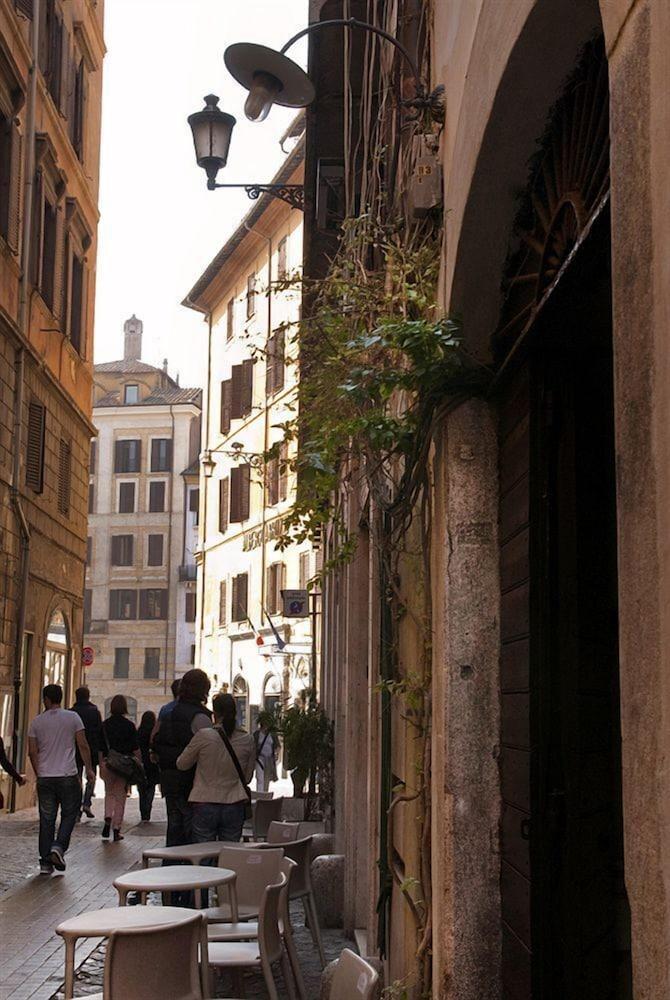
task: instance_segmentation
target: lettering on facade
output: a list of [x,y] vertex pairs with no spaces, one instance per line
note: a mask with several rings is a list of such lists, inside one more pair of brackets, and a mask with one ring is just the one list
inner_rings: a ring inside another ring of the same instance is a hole
[[252,529],[245,533],[243,537],[243,551],[248,552],[260,547],[265,542],[275,540],[281,536],[284,531],[284,520],[281,518],[277,518],[263,526]]

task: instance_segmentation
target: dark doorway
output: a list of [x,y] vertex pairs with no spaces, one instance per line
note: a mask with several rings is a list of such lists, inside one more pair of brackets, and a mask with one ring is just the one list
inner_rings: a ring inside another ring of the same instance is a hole
[[500,394],[501,443],[502,711],[501,772],[504,802],[502,832],[503,979],[505,1000],[630,1000],[630,939],[624,883],[619,702],[615,465],[608,212],[603,209],[526,336],[523,354]]

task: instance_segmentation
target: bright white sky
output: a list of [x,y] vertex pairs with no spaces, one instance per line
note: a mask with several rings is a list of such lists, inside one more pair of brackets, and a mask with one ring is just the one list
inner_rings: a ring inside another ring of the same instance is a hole
[[[204,319],[179,304],[251,205],[243,190],[207,192],[205,172],[196,166],[187,115],[202,108],[205,93],[219,94],[221,108],[237,117],[228,164],[218,180],[229,182],[269,182],[283,160],[278,141],[295,113],[275,106],[264,123],[248,123],[242,111],[246,92],[229,76],[223,63],[223,50],[234,41],[252,41],[278,48],[307,22],[307,0],[106,0],[105,32],[108,51],[104,66],[102,154],[95,343],[96,363],[122,357],[122,322],[134,313],[144,321],[143,360],[160,365],[167,356],[171,375],[179,373],[181,385],[203,385],[206,343]],[[290,54],[304,65],[306,42],[301,40]]]

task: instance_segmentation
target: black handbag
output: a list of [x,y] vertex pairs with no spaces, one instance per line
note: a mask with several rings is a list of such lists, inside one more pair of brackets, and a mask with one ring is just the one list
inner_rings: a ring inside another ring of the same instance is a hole
[[237,756],[228,737],[222,727],[218,731],[227,749],[238,774],[239,779],[244,789],[247,798],[247,802],[245,806],[245,820],[252,818],[252,803],[251,792],[246,781]]
[[111,748],[110,747],[106,732],[103,725],[103,733],[107,749],[105,761],[109,769],[114,773],[125,779],[128,784],[143,787],[146,783],[146,776],[143,767],[132,754],[126,754]]

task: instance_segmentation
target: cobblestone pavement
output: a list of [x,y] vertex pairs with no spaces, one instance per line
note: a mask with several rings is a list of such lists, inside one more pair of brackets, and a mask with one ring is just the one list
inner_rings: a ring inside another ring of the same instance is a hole
[[[0,819],[0,1000],[62,1000],[63,943],[54,933],[55,925],[67,916],[118,903],[111,883],[115,876],[140,864],[142,849],[164,843],[163,802],[156,800],[152,824],[140,825],[137,800],[130,799],[126,811],[125,840],[118,844],[103,843],[100,838],[101,819],[85,821],[77,826],[67,858],[68,869],[64,876],[40,877],[37,873],[37,817],[34,809]],[[75,996],[80,997],[101,990],[105,945],[91,938],[78,945]],[[319,998],[321,967],[309,930],[305,927],[302,908],[298,905],[292,911],[296,942],[308,996],[312,1000]],[[327,960],[336,959],[344,946],[353,946],[345,940],[341,931],[323,930],[322,934]],[[264,1000],[268,995],[261,976],[249,974],[245,978],[246,997]],[[214,995],[218,997],[236,996],[226,975],[216,980]],[[288,996],[277,975],[282,1000]],[[101,813],[101,802],[94,799],[94,812]]]

